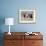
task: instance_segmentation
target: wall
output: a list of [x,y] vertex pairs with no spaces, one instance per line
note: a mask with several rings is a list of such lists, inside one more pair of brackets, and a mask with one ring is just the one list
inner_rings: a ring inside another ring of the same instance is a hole
[[[45,27],[46,23],[46,20],[45,22],[46,18],[46,8],[45,4],[46,6],[46,1],[44,0],[45,1],[41,0],[43,1],[37,0],[18,0],[20,1],[16,0],[1,0],[1,15],[0,16],[9,17],[13,17],[15,20],[14,26],[12,26],[11,31],[30,31],[28,32],[35,31],[39,31],[43,32],[46,31],[46,27],[45,29],[46,25]],[[35,7],[36,11],[36,24],[19,24],[18,21],[18,16],[19,14],[18,13],[19,9],[34,9]],[[2,32],[9,31],[7,29],[9,28],[5,25],[3,25],[2,28]],[[6,27],[7,27],[7,28],[6,29]]]
[[[46,30],[46,25],[45,27],[46,23],[46,20],[45,22],[46,18],[46,8],[45,4],[46,6],[46,1],[44,0],[40,1],[42,0],[18,0],[20,1],[16,0],[1,0],[1,12],[0,16],[5,17],[5,18],[8,17],[13,17],[15,20],[14,26],[11,27],[11,31],[23,31],[21,32],[26,31],[32,32],[30,31],[36,31],[45,32]],[[19,14],[18,13],[19,9],[34,9],[35,7],[36,11],[36,24],[19,24],[18,22],[18,18]],[[8,27],[6,25],[2,25],[2,30],[1,28],[2,32],[8,31]]]
[[[46,0],[0,0],[0,18],[2,19],[8,17],[13,17],[15,21],[14,26],[11,26],[11,31],[14,32],[28,32],[26,31],[31,32],[31,31],[34,32],[35,31],[46,32]],[[19,14],[18,13],[19,9],[32,9],[35,8],[36,10],[36,24],[19,24],[18,22],[18,18]],[[3,25],[1,22],[0,26],[1,24],[0,28],[0,32],[6,32],[7,31],[8,33],[8,26],[3,23]]]

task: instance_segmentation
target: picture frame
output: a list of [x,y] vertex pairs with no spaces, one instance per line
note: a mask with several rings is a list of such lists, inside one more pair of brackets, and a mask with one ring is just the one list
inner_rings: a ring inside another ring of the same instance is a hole
[[35,9],[33,10],[19,10],[19,23],[35,23],[36,21],[36,16]]

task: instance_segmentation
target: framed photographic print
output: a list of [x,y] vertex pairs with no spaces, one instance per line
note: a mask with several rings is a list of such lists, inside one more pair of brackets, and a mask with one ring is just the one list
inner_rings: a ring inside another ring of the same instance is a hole
[[35,23],[36,21],[36,19],[35,10],[19,10],[19,23]]

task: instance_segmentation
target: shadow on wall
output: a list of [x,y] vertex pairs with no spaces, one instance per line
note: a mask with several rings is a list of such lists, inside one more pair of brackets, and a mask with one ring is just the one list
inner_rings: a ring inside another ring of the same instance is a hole
[[5,21],[5,17],[4,16],[0,16],[0,46],[3,46],[3,34],[5,33],[2,33],[2,25],[4,25]]

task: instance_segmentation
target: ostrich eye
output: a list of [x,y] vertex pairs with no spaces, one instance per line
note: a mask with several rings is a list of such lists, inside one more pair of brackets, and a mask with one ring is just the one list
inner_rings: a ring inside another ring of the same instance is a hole
[[25,18],[25,13],[24,16]]
[[33,18],[32,14],[31,13],[30,18]]

